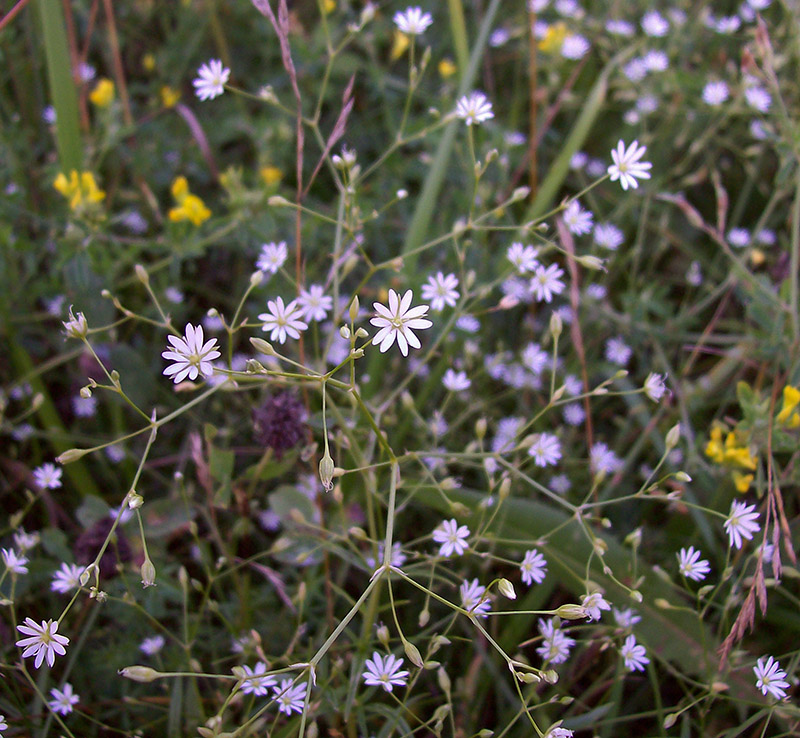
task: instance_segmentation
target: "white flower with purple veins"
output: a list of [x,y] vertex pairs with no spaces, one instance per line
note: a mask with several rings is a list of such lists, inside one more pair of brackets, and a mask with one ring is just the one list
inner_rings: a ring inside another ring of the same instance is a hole
[[456,110],[456,116],[465,121],[466,125],[480,124],[494,117],[491,103],[483,93],[478,91],[474,91],[468,95],[464,96],[458,100]]
[[572,60],[582,59],[590,49],[590,44],[586,38],[577,34],[569,34],[563,40],[561,48],[561,54],[564,58]]
[[658,72],[666,70],[668,67],[669,63],[667,55],[663,52],[659,50],[652,50],[647,52],[643,58],[644,64],[649,72]]
[[743,543],[743,539],[752,540],[754,534],[760,530],[760,525],[757,521],[760,513],[754,512],[756,505],[748,505],[744,502],[740,501],[733,501],[731,507],[729,515],[724,523],[724,527],[729,537],[730,546],[741,549]]
[[38,532],[31,533],[27,533],[24,529],[20,529],[15,532],[13,537],[15,544],[20,550],[22,553],[33,548],[40,542],[40,536]]
[[393,289],[389,289],[388,300],[388,308],[378,302],[372,303],[376,314],[370,321],[372,325],[378,327],[380,331],[372,338],[372,345],[378,345],[383,354],[396,342],[403,356],[408,356],[409,345],[417,350],[421,345],[413,331],[427,329],[434,324],[425,317],[429,309],[429,305],[422,305],[411,308],[413,296],[412,290],[407,290],[402,299]]
[[423,33],[433,22],[432,16],[428,13],[422,11],[420,7],[409,7],[405,11],[395,13],[393,20],[395,24],[402,33],[413,35],[418,35]]
[[631,671],[644,671],[644,667],[650,660],[646,655],[646,651],[644,647],[636,642],[635,636],[631,634],[627,636],[624,644],[620,650],[620,653],[624,661],[625,668]]
[[659,402],[665,393],[666,391],[666,387],[663,375],[657,374],[651,372],[647,377],[644,384],[644,391],[648,398],[655,402]]
[[547,571],[547,562],[544,556],[536,549],[527,551],[521,564],[520,569],[523,582],[528,585],[535,583],[539,584],[545,579]]
[[710,81],[703,87],[702,98],[705,103],[711,106],[717,106],[722,104],[729,98],[729,89],[727,84],[723,81]]
[[538,376],[546,366],[549,360],[549,356],[541,347],[538,343],[531,343],[527,345],[523,351],[521,357],[523,364],[532,372]]
[[566,661],[569,656],[570,650],[575,644],[575,640],[569,637],[554,625],[554,618],[546,620],[539,620],[538,627],[543,638],[542,645],[535,650],[545,661],[555,665]]
[[548,433],[541,433],[536,435],[535,439],[528,450],[529,455],[533,458],[536,466],[543,468],[547,466],[554,465],[561,459],[561,452],[560,441],[555,435]]
[[401,669],[405,660],[388,653],[385,657],[375,650],[371,659],[367,659],[365,663],[366,670],[361,674],[367,686],[378,686],[391,693],[394,686],[405,686],[410,672]]
[[536,267],[534,275],[531,279],[530,286],[535,298],[539,302],[545,302],[550,303],[554,295],[561,294],[565,288],[565,284],[560,279],[564,274],[563,270],[553,263],[545,268],[542,264]]
[[155,635],[144,639],[139,646],[140,651],[149,656],[154,656],[162,650],[165,644],[165,638],[161,635]]
[[51,583],[51,590],[57,592],[64,594],[80,587],[80,577],[84,570],[83,567],[73,564],[62,563],[61,566],[53,575]]
[[282,241],[278,243],[272,242],[263,244],[256,265],[257,269],[263,272],[267,272],[274,274],[278,271],[285,262],[288,256],[286,242]]
[[257,662],[254,669],[246,665],[243,667],[244,677],[242,678],[241,691],[245,694],[252,694],[256,696],[263,696],[268,694],[269,688],[276,686],[276,680],[274,676],[270,675],[265,675],[267,671],[267,665],[263,662]]
[[745,228],[733,228],[728,232],[727,237],[730,244],[731,245],[737,248],[745,248],[750,242],[750,232]]
[[213,59],[208,62],[203,64],[198,70],[198,76],[193,82],[197,97],[203,101],[212,99],[224,93],[224,85],[228,81],[230,74],[230,69],[224,67],[221,60]]
[[470,536],[470,529],[465,525],[459,526],[455,519],[451,519],[447,521],[444,521],[434,530],[432,535],[434,542],[441,544],[439,551],[439,555],[443,557],[451,557],[453,554],[461,556],[468,548],[467,538]]
[[213,373],[212,361],[222,356],[217,349],[217,338],[212,338],[204,342],[203,326],[195,327],[188,323],[185,327],[185,334],[183,338],[172,335],[166,337],[170,346],[161,354],[164,359],[174,362],[163,371],[164,375],[171,377],[176,384],[188,378],[193,381],[200,375],[210,377]]
[[622,140],[619,140],[617,146],[611,153],[613,164],[608,167],[608,173],[611,181],[619,180],[623,190],[638,187],[637,179],[650,179],[651,175],[649,171],[652,167],[651,162],[640,162],[641,157],[645,154],[647,147],[639,145],[636,139],[627,148]]
[[566,423],[573,426],[577,426],[584,422],[586,415],[583,406],[577,402],[564,405],[562,413],[563,417]]
[[669,23],[658,11],[653,10],[648,12],[642,17],[641,26],[645,33],[652,37],[662,37],[666,35],[669,30]]
[[627,365],[631,357],[632,351],[628,345],[623,341],[621,337],[613,337],[607,341],[604,354],[606,359],[611,362],[623,367]]
[[69,643],[69,638],[57,633],[58,627],[58,622],[52,620],[42,621],[40,625],[28,616],[24,625],[17,625],[17,630],[27,637],[17,640],[16,645],[25,649],[22,654],[23,659],[35,655],[34,667],[38,669],[46,658],[49,667],[54,665],[56,655],[64,656],[66,652],[66,647]]
[[273,688],[273,692],[274,698],[279,707],[279,711],[290,716],[292,712],[302,713],[304,708],[307,689],[307,683],[304,683],[292,686],[292,679],[283,679],[279,685]]
[[486,590],[484,586],[480,585],[477,578],[468,582],[465,580],[460,586],[460,594],[462,607],[467,610],[469,614],[480,617],[487,617],[486,613],[490,610],[491,604],[485,596]]
[[581,235],[591,232],[593,225],[593,214],[589,211],[583,209],[577,200],[572,200],[567,206],[564,211],[563,220],[569,231],[576,235]]
[[588,620],[600,620],[603,610],[610,610],[611,606],[604,598],[602,594],[598,590],[581,596],[581,604],[586,613]]
[[297,302],[305,319],[319,322],[325,320],[328,312],[333,308],[333,298],[324,294],[324,288],[319,285],[311,285],[308,290],[301,289]]
[[464,371],[457,372],[450,367],[445,373],[442,380],[443,385],[448,391],[455,392],[463,391],[469,388],[471,384],[471,382]]
[[702,581],[710,571],[709,561],[701,559],[701,552],[690,546],[688,549],[682,548],[677,555],[679,564],[679,571],[685,577],[694,581]]
[[616,454],[603,442],[598,442],[592,445],[590,453],[590,463],[594,473],[598,473],[602,472],[607,474],[616,472],[622,466],[622,462]]
[[641,621],[641,617],[631,608],[627,608],[623,610],[618,610],[617,608],[613,608],[612,612],[617,625],[622,628],[629,628]]
[[51,463],[47,462],[33,470],[33,475],[36,485],[42,489],[59,489],[62,485],[61,479],[62,475],[62,469]]
[[24,574],[28,573],[28,569],[26,565],[29,561],[27,557],[18,554],[13,548],[10,549],[2,548],[2,557],[5,568],[15,574]]
[[507,249],[507,258],[517,270],[521,274],[532,271],[538,266],[538,262],[536,258],[538,254],[538,250],[531,245],[524,245],[519,242],[515,242]]
[[[399,568],[404,564],[407,559],[406,555],[402,551],[402,547],[401,542],[397,541],[393,543],[390,565]],[[367,564],[372,570],[379,565],[383,565],[384,559],[384,542],[378,542],[378,562],[371,556],[366,557]]]
[[443,310],[445,306],[454,307],[460,295],[456,288],[459,283],[458,278],[452,273],[445,275],[440,271],[434,276],[430,276],[427,282],[422,287],[422,299],[431,303],[431,308],[435,311],[439,311]]
[[80,700],[79,695],[75,694],[72,685],[68,682],[63,685],[63,689],[52,688],[50,694],[52,699],[48,703],[49,707],[55,712],[61,715],[67,715],[73,712],[74,706],[78,704]]
[[781,700],[786,697],[786,690],[790,685],[786,679],[787,673],[780,668],[780,664],[772,656],[759,658],[756,665],[753,669],[757,680],[756,685],[764,696],[768,693],[777,699]]
[[270,340],[278,340],[281,344],[285,343],[287,336],[296,339],[300,338],[300,332],[306,330],[308,326],[302,319],[303,314],[297,303],[297,300],[293,300],[286,305],[281,297],[277,297],[276,300],[269,300],[267,304],[268,312],[258,315],[258,319],[263,322],[262,331],[270,331]]

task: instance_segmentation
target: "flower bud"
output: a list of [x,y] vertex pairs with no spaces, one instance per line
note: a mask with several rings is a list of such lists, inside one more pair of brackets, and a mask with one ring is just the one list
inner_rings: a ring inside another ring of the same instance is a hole
[[389,631],[386,625],[380,624],[376,630],[376,635],[378,639],[381,644],[388,648],[388,645],[390,637]]
[[515,600],[517,596],[512,583],[508,580],[504,578],[501,578],[498,583],[498,591],[507,598],[511,600]]
[[583,606],[575,604],[566,604],[561,606],[557,609],[555,614],[559,617],[566,620],[577,620],[586,618],[587,616],[586,610]]
[[333,487],[332,481],[334,474],[334,463],[328,451],[327,450],[319,463],[319,473],[320,479],[326,491],[330,492]]
[[142,496],[133,490],[128,493],[127,502],[128,508],[132,510],[140,508],[143,505],[144,499]]
[[589,269],[596,270],[601,270],[605,271],[604,262],[602,259],[591,255],[584,255],[576,257],[576,261],[583,266]]
[[559,312],[554,311],[551,313],[549,326],[550,332],[554,339],[557,339],[560,335],[563,329],[563,321]]
[[286,206],[293,206],[286,198],[279,195],[274,195],[269,197],[267,202],[269,206],[275,207]]
[[403,643],[405,653],[411,663],[420,668],[422,668],[424,663],[418,648],[410,642],[405,639]]
[[149,285],[149,276],[145,268],[140,264],[136,264],[134,268],[137,278],[145,285]]
[[254,287],[258,286],[263,280],[264,275],[262,271],[258,270],[251,274],[250,279],[250,286]]
[[530,193],[530,188],[525,186],[519,187],[514,190],[511,195],[510,202],[515,202],[526,199]]
[[149,557],[146,557],[142,565],[140,570],[143,588],[155,585],[156,570]]
[[440,667],[437,672],[437,680],[442,691],[447,695],[449,695],[451,691],[451,681],[449,676],[443,667]]
[[63,465],[76,461],[89,452],[88,450],[75,448],[68,450],[56,457],[57,462]]
[[146,683],[151,682],[160,677],[161,673],[149,667],[140,665],[133,665],[135,666],[125,667],[118,671],[119,675],[137,682]]
[[678,444],[680,437],[680,423],[676,423],[668,432],[666,438],[665,443],[667,450],[672,450]]
[[272,356],[276,355],[275,351],[270,343],[260,338],[252,337],[249,339],[252,346],[258,351],[263,354],[267,355]]

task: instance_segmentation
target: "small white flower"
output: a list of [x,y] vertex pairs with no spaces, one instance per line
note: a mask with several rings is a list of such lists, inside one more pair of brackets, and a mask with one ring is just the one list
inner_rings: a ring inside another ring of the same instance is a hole
[[561,459],[561,452],[560,441],[555,435],[548,433],[541,433],[536,436],[534,441],[528,450],[529,455],[533,457],[535,465],[539,467],[545,467],[550,465],[554,465]]
[[561,294],[565,288],[565,284],[560,279],[564,274],[563,270],[553,263],[545,268],[542,264],[536,267],[534,275],[531,279],[530,286],[536,300],[538,301],[551,302],[554,294]]
[[183,338],[172,335],[167,337],[170,347],[160,355],[165,359],[174,362],[163,371],[163,375],[170,376],[176,384],[187,378],[193,381],[200,375],[208,377],[213,374],[212,361],[222,355],[217,349],[217,338],[212,338],[204,343],[203,327],[199,324],[196,328],[187,322],[185,329],[185,334]]
[[727,237],[730,244],[731,245],[737,248],[745,248],[750,242],[750,232],[745,228],[733,228],[728,232]]
[[644,391],[647,396],[656,403],[662,398],[666,391],[666,387],[663,375],[657,374],[651,372],[647,377],[644,384]]
[[702,581],[710,571],[709,561],[700,559],[701,552],[691,546],[687,549],[683,547],[677,555],[679,563],[679,571],[685,577],[694,581]]
[[140,644],[139,648],[145,655],[152,656],[160,652],[163,648],[165,644],[165,638],[161,635],[155,635],[144,639]]
[[564,211],[563,218],[565,224],[570,232],[576,235],[581,235],[591,232],[593,225],[593,214],[589,211],[583,209],[577,200],[572,200],[567,206]]
[[647,52],[643,58],[643,61],[646,67],[649,72],[658,72],[666,70],[668,67],[669,63],[667,55],[663,51],[657,50],[652,50]]
[[608,173],[611,181],[619,180],[623,190],[638,187],[637,179],[650,179],[650,170],[653,165],[649,162],[643,162],[639,161],[646,151],[647,147],[638,145],[638,141],[634,140],[627,149],[622,139],[618,141],[617,148],[612,150],[611,155],[614,163],[608,167]]
[[62,485],[61,479],[62,475],[62,469],[51,463],[47,462],[33,470],[33,475],[36,485],[42,489],[59,489]]
[[276,300],[269,300],[267,304],[268,312],[257,315],[262,324],[262,331],[271,331],[270,340],[278,340],[281,344],[285,343],[287,336],[296,339],[300,338],[300,332],[306,330],[309,326],[301,319],[303,314],[295,299],[285,305],[281,297],[277,297]]
[[604,354],[607,360],[620,366],[626,366],[630,360],[632,351],[628,345],[623,341],[621,337],[613,337],[607,341]]
[[268,694],[269,688],[274,687],[277,682],[275,677],[271,675],[265,675],[267,671],[267,665],[263,662],[257,662],[255,669],[246,665],[242,668],[246,676],[242,679],[241,690],[243,694],[252,694],[256,696],[263,696]]
[[263,244],[256,265],[257,269],[263,272],[267,272],[274,274],[279,270],[286,260],[288,255],[286,242],[282,241],[278,243],[272,242]]
[[84,570],[83,567],[73,564],[62,563],[60,569],[53,574],[51,585],[51,590],[60,593],[67,593],[72,590],[77,589],[80,585],[80,577]]
[[743,539],[752,540],[754,534],[760,530],[760,524],[756,522],[760,514],[755,511],[755,505],[748,505],[744,502],[735,500],[732,503],[728,518],[724,521],[724,527],[729,537],[730,545],[738,549],[742,548]]
[[623,73],[630,81],[635,82],[641,81],[646,76],[648,72],[647,68],[642,58],[634,58],[622,68]]
[[586,416],[584,408],[582,404],[578,402],[573,402],[563,406],[562,414],[566,423],[570,425],[577,426],[583,423]]
[[711,106],[718,106],[725,102],[729,96],[729,89],[727,84],[723,81],[709,81],[704,87],[702,94],[702,98],[705,103]]
[[422,11],[420,7],[409,7],[405,11],[395,13],[393,20],[396,25],[401,32],[411,35],[418,35],[423,33],[433,22],[432,16],[428,13]]
[[611,606],[604,598],[598,590],[591,593],[581,596],[581,604],[586,612],[586,615],[589,620],[600,620],[602,610],[610,610]]
[[452,392],[459,392],[470,388],[471,382],[464,371],[457,372],[451,368],[448,368],[443,377],[442,382],[445,388]]
[[303,713],[308,683],[304,683],[292,686],[292,679],[283,679],[279,685],[273,688],[274,699],[279,704],[279,711],[290,716],[292,712]]
[[561,48],[561,54],[565,59],[575,60],[583,58],[590,49],[590,43],[585,37],[577,34],[569,34],[563,40]]
[[490,610],[491,605],[485,595],[487,589],[480,584],[477,578],[468,582],[465,580],[460,586],[460,595],[462,607],[472,615],[486,618],[486,613]]
[[546,620],[539,620],[538,627],[543,638],[541,646],[537,647],[536,651],[545,661],[555,665],[566,661],[569,655],[571,649],[575,644],[575,640],[569,637],[554,625],[554,618]]
[[645,33],[652,37],[662,37],[666,35],[669,30],[669,23],[658,11],[653,10],[648,12],[642,17],[641,26]]
[[[393,542],[390,565],[400,569],[407,559],[406,555],[402,551],[402,544],[398,541]],[[377,561],[371,556],[366,556],[366,564],[373,570],[378,566],[383,564],[384,560],[384,542],[378,542],[378,556]]]
[[626,20],[610,19],[605,23],[605,28],[608,33],[615,35],[620,35],[626,37],[630,37],[635,33],[635,29],[633,25]]
[[454,554],[460,556],[467,550],[468,546],[467,539],[470,534],[469,528],[465,525],[459,526],[455,519],[442,522],[434,531],[432,535],[434,542],[441,544],[439,552],[439,556],[448,557]]
[[20,555],[13,549],[2,548],[2,556],[3,562],[6,568],[13,573],[18,574],[24,574],[28,573],[28,569],[26,565],[29,561],[27,557]]
[[532,342],[527,345],[523,351],[521,357],[523,363],[534,375],[540,375],[548,363],[550,358],[548,354],[541,347],[538,343]]
[[520,567],[523,582],[529,585],[534,582],[538,584],[545,579],[547,571],[547,562],[544,556],[535,548],[526,552]]
[[298,304],[301,309],[304,320],[313,320],[319,322],[325,320],[327,313],[333,308],[333,297],[324,295],[324,288],[319,285],[311,285],[308,290],[302,289],[297,300]]
[[8,726],[4,715],[0,714],[0,731],[4,731],[7,730]]
[[494,117],[491,103],[483,93],[478,91],[475,91],[460,98],[457,103],[456,112],[457,117],[465,121],[466,125],[480,124]]
[[770,694],[777,699],[783,699],[787,696],[785,689],[791,685],[786,680],[787,673],[781,669],[779,663],[772,656],[758,658],[756,666],[752,668],[757,678],[756,687],[761,690],[763,695]]
[[620,653],[624,661],[625,668],[631,671],[644,671],[644,666],[650,661],[646,654],[645,647],[637,643],[633,634],[627,636],[624,644],[620,650]]
[[456,288],[459,284],[459,280],[455,275],[451,273],[445,276],[440,270],[435,276],[430,276],[427,282],[422,287],[422,300],[431,302],[431,308],[435,311],[439,311],[443,310],[445,306],[454,307],[460,295]]
[[34,667],[38,669],[46,658],[49,667],[54,665],[56,655],[64,656],[66,652],[66,647],[69,643],[69,638],[57,633],[58,627],[58,622],[52,620],[44,621],[40,625],[28,616],[24,625],[17,625],[17,630],[27,637],[17,640],[16,645],[25,649],[22,654],[23,659],[35,655]]
[[73,313],[72,306],[69,307],[69,320],[63,323],[67,337],[82,339],[88,334],[88,324],[84,314],[82,312],[78,312],[76,317]]
[[24,552],[33,548],[40,542],[40,536],[38,532],[31,533],[27,533],[24,529],[20,529],[15,532],[13,537],[15,544],[20,551]]
[[67,715],[71,713],[75,705],[77,705],[80,699],[78,695],[74,693],[72,685],[68,682],[63,685],[63,689],[52,688],[50,694],[52,698],[48,703],[49,707],[55,712],[61,715]]
[[392,692],[394,686],[405,686],[410,672],[401,669],[405,660],[398,658],[390,653],[384,657],[379,652],[375,651],[372,657],[365,662],[366,671],[361,674],[367,686],[379,686],[388,692]]
[[221,60],[213,59],[208,62],[203,64],[198,70],[198,76],[193,82],[197,97],[203,101],[212,99],[224,93],[224,85],[228,81],[230,74],[230,69],[224,67]]
[[388,300],[389,304],[388,308],[377,302],[373,303],[376,314],[369,322],[380,329],[372,340],[372,345],[379,345],[380,352],[384,353],[396,342],[403,356],[407,356],[409,347],[420,348],[421,344],[413,331],[427,329],[434,324],[425,317],[429,309],[429,305],[422,305],[411,308],[413,296],[412,290],[408,290],[401,299],[393,289],[389,289]]
[[746,101],[751,107],[760,112],[764,113],[768,111],[771,105],[771,96],[764,87],[756,86],[750,86],[745,89],[744,93]]

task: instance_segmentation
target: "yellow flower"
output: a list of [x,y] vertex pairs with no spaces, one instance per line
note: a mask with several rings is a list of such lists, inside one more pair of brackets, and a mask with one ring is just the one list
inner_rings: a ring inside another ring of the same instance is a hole
[[69,178],[63,173],[59,173],[53,184],[57,191],[69,200],[70,207],[74,212],[86,206],[90,206],[101,202],[107,194],[98,188],[93,173],[86,171],[79,173],[75,170],[70,170]]
[[170,221],[177,222],[188,220],[194,225],[198,226],[211,217],[211,212],[199,197],[190,193],[187,180],[184,176],[179,176],[172,182],[171,193],[179,205],[169,210],[168,215]]
[[732,476],[736,491],[743,494],[749,490],[754,478],[754,474],[742,474],[736,471],[732,471]]
[[156,61],[155,56],[151,53],[146,53],[142,59],[142,65],[145,71],[151,72],[155,69],[156,65]]
[[563,22],[558,22],[548,27],[544,37],[538,44],[538,48],[545,53],[553,53],[559,51],[567,34],[567,27]]
[[457,71],[457,67],[450,58],[445,58],[439,62],[438,67],[438,71],[442,78],[446,79],[452,76]]
[[160,93],[161,101],[164,107],[171,108],[175,106],[180,99],[181,95],[179,91],[174,89],[166,85],[161,88]]
[[324,13],[327,14],[331,13],[336,8],[336,4],[335,0],[323,0],[322,4]]
[[715,425],[710,432],[710,438],[705,448],[705,453],[713,462],[721,464],[724,460],[724,449],[722,443],[722,430],[720,426]]
[[277,183],[282,179],[283,173],[280,168],[273,166],[266,166],[260,169],[260,174],[266,186],[270,186]]
[[113,82],[106,78],[101,78],[92,91],[89,96],[90,101],[99,108],[106,108],[113,102],[115,94],[115,87]]
[[393,43],[390,57],[392,61],[399,59],[405,52],[409,46],[410,41],[407,35],[398,30],[394,30]]
[[737,446],[736,435],[732,432],[726,437],[724,453],[724,462],[738,465],[751,470],[755,470],[757,463],[756,459],[752,455],[748,447],[744,446]]
[[778,423],[785,424],[792,428],[800,427],[800,415],[794,411],[800,401],[800,390],[790,385],[786,385],[783,390],[783,406],[776,418]]

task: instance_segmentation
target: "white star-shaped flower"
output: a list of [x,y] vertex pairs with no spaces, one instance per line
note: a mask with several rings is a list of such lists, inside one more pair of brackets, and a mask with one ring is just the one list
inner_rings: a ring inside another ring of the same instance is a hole
[[217,339],[213,338],[204,342],[203,326],[199,325],[195,327],[188,323],[185,327],[185,334],[183,338],[171,335],[167,337],[170,347],[161,354],[164,359],[174,362],[163,371],[164,375],[171,376],[176,384],[186,379],[194,380],[201,374],[205,377],[210,377],[213,373],[212,361],[220,357],[221,353],[217,350]]
[[198,70],[198,76],[193,82],[196,92],[197,97],[203,101],[212,99],[224,93],[224,85],[228,81],[230,74],[230,69],[224,67],[221,60],[213,59],[208,62],[203,64]]
[[612,182],[619,180],[623,190],[638,187],[637,179],[650,179],[650,171],[652,164],[648,162],[640,162],[641,157],[646,153],[646,146],[638,146],[638,141],[633,141],[627,149],[621,139],[616,148],[612,150],[611,155],[614,163],[607,170]]
[[378,345],[382,353],[387,351],[396,340],[403,356],[407,356],[409,346],[420,349],[421,343],[412,330],[427,329],[434,324],[425,317],[429,309],[429,305],[422,305],[411,308],[413,296],[412,290],[406,291],[402,298],[391,288],[388,295],[388,308],[380,303],[372,303],[377,315],[371,319],[370,323],[380,329],[372,340],[372,345]]

